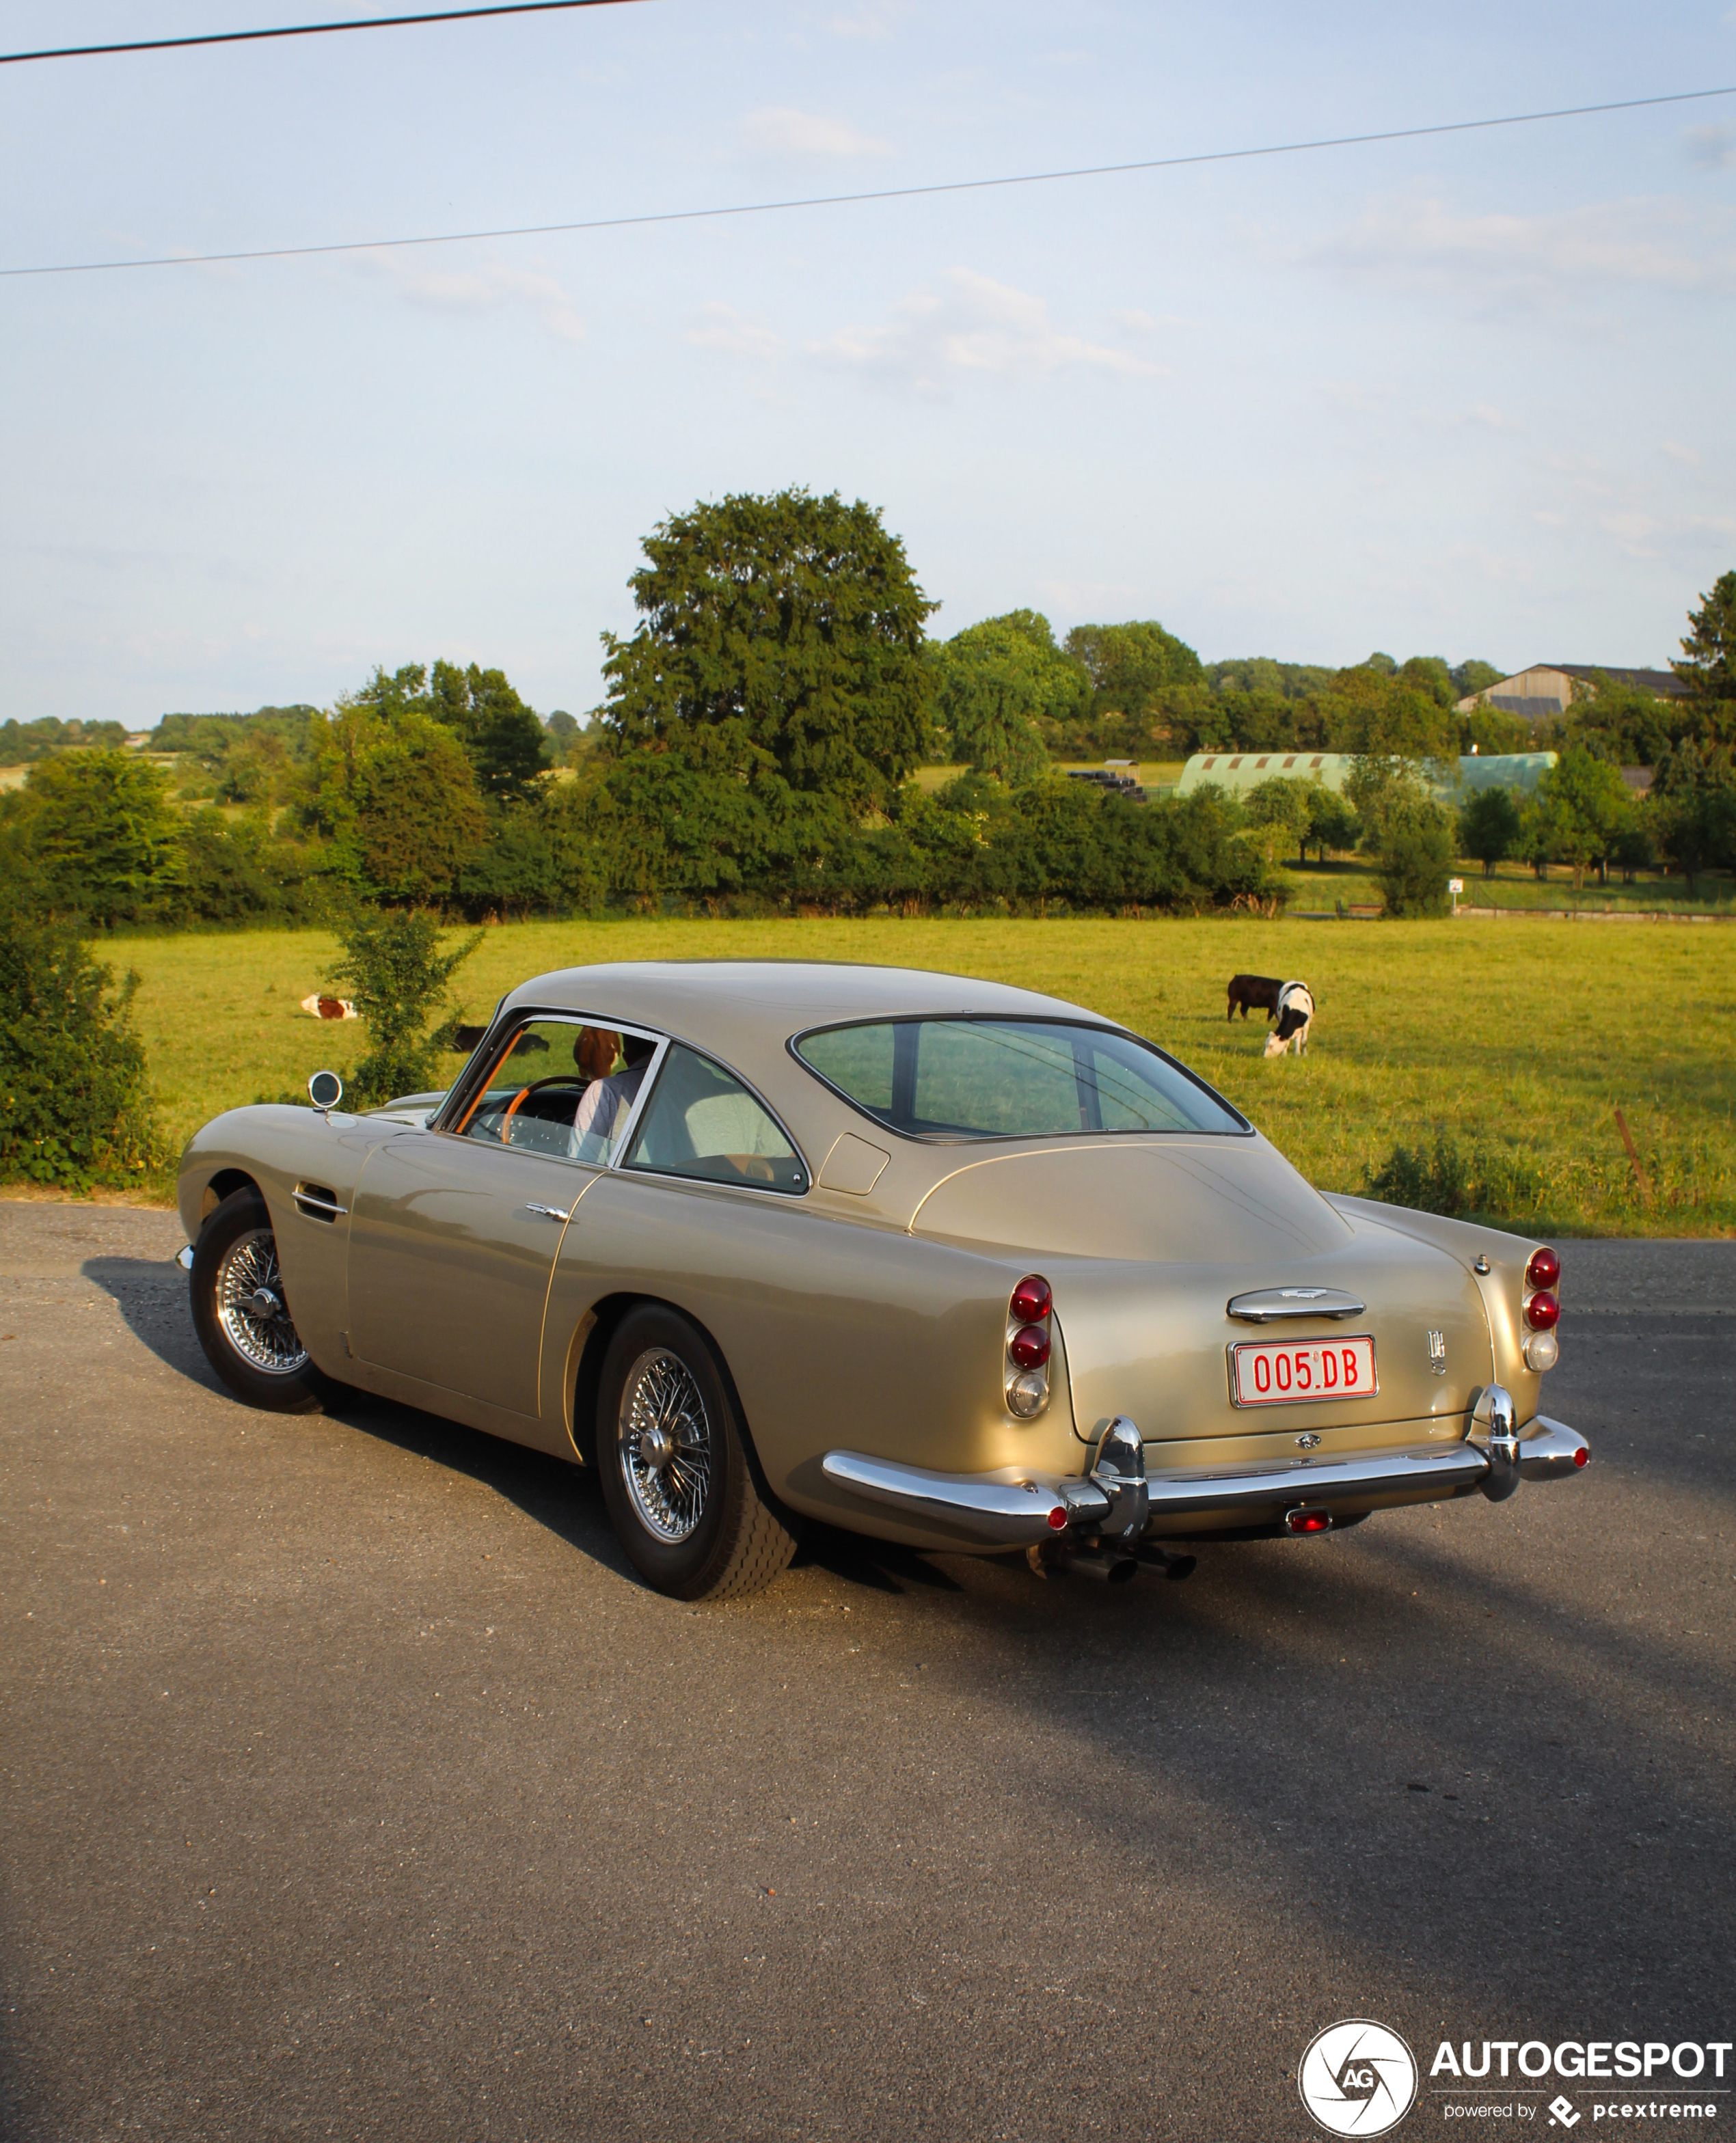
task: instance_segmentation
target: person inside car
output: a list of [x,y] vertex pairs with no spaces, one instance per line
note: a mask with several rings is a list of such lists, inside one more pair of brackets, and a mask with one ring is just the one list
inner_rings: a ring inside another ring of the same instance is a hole
[[[573,1126],[573,1153],[582,1161],[601,1161],[609,1157],[618,1130],[624,1126],[657,1047],[654,1041],[629,1033],[619,1040],[619,1051],[624,1064],[622,1071],[592,1079],[578,1102]],[[613,1042],[617,1037],[586,1028],[575,1052],[582,1069],[588,1068],[584,1061],[585,1036],[597,1033],[601,1041]]]

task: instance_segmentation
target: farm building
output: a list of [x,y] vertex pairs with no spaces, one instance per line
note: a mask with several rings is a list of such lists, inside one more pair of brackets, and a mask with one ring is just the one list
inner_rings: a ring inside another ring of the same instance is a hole
[[[1183,796],[1210,783],[1236,794],[1246,794],[1261,783],[1274,778],[1318,780],[1334,793],[1342,793],[1356,763],[1355,756],[1340,753],[1196,754],[1186,761],[1175,792]],[[1532,794],[1545,772],[1556,763],[1555,752],[1459,757],[1456,782],[1432,781],[1431,784],[1442,798],[1500,786]]]
[[1570,705],[1575,685],[1589,685],[1600,676],[1667,698],[1679,696],[1684,688],[1672,672],[1654,670],[1605,667],[1574,664],[1538,664],[1503,679],[1455,704],[1456,713],[1469,713],[1480,705],[1492,706],[1534,721],[1558,716]]

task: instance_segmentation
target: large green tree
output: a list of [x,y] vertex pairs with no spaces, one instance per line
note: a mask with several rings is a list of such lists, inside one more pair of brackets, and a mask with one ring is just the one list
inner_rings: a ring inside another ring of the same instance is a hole
[[1048,761],[1040,724],[1063,720],[1083,710],[1089,690],[1084,671],[1057,649],[1046,618],[1021,611],[981,621],[930,650],[935,710],[951,760],[1009,782],[1027,779],[1041,771]]
[[771,772],[792,791],[830,796],[854,813],[885,808],[904,776],[921,760],[928,739],[928,680],[922,658],[925,621],[934,608],[915,582],[900,540],[884,528],[878,509],[796,488],[771,496],[732,495],[671,517],[644,540],[647,561],[629,582],[642,622],[629,638],[604,634],[608,698],[602,715],[618,754],[680,751],[701,732],[736,782],[754,788]]
[[421,665],[404,665],[389,676],[382,668],[345,704],[370,709],[389,720],[404,715],[422,715],[456,734],[472,764],[479,792],[490,802],[510,804],[526,800],[533,792],[544,768],[543,725],[498,668],[484,669],[473,662],[464,668],[438,659],[430,670]]
[[469,758],[451,731],[413,706],[383,711],[378,701],[358,700],[340,705],[320,737],[313,820],[331,842],[337,872],[364,892],[392,904],[443,903],[454,895],[463,869],[485,839],[489,827]]
[[180,879],[180,830],[161,776],[149,761],[127,750],[64,751],[35,761],[27,779],[22,814],[22,836],[53,912],[82,916],[104,927],[148,916],[171,898]]
[[1596,757],[1584,745],[1570,745],[1540,781],[1536,805],[1540,820],[1537,839],[1550,859],[1571,867],[1576,888],[1582,884],[1585,870],[1593,864],[1607,865],[1635,807],[1618,767]]
[[1111,710],[1145,721],[1163,711],[1165,695],[1173,688],[1202,685],[1206,676],[1195,651],[1153,621],[1138,621],[1116,625],[1089,625],[1074,627],[1066,636],[1065,651],[1084,668],[1091,685],[1090,712],[1095,716]]
[[1683,657],[1671,665],[1686,687],[1689,702],[1702,739],[1719,745],[1736,741],[1736,570],[1722,574],[1710,591],[1702,595],[1700,608],[1689,613],[1689,632],[1682,639]]

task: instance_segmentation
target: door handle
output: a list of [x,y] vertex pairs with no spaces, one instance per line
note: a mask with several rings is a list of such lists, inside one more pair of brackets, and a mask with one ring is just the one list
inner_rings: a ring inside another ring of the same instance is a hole
[[527,1212],[563,1223],[568,1222],[571,1212],[542,1205],[528,1203],[524,1208]]

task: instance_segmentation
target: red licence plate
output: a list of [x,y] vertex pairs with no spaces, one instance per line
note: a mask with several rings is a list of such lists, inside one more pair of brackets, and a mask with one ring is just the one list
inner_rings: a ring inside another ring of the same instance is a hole
[[1233,1386],[1237,1404],[1248,1406],[1375,1395],[1378,1388],[1372,1337],[1362,1336],[1330,1340],[1260,1342],[1232,1347]]

